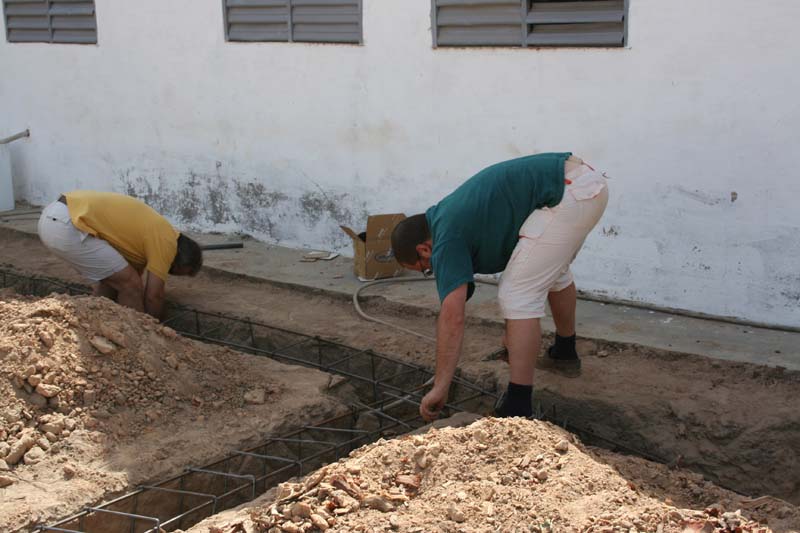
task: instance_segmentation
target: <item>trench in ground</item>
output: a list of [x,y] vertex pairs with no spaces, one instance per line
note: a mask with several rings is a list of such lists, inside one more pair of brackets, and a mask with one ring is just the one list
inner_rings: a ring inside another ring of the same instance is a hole
[[[306,365],[344,376],[343,388],[350,388],[352,411],[348,414],[271,439],[252,449],[237,451],[214,463],[146,488],[142,488],[104,505],[101,509],[83,511],[73,518],[48,525],[43,531],[77,531],[81,532],[130,531],[134,533],[154,530],[156,525],[168,530],[188,527],[213,513],[245,502],[283,480],[309,472],[348,453],[353,449],[381,437],[390,437],[421,426],[416,403],[426,389],[424,385],[431,375],[428,369],[364,350],[247,320],[184,308],[172,308],[167,324],[188,337],[228,345],[243,351],[273,357],[281,362]],[[537,417],[563,424],[587,443],[662,462],[668,460],[653,454],[632,426],[623,419],[605,421],[615,429],[614,439],[592,430],[576,416],[568,425],[563,418],[571,412],[556,412],[555,407],[564,403],[561,399],[544,397],[551,402],[548,410],[538,404]],[[462,378],[451,392],[450,412],[465,410],[488,414],[496,397],[497,384],[484,384],[486,391]],[[54,280],[21,277],[10,283],[3,276],[4,285],[15,285],[18,292],[43,295],[55,290],[81,292],[83,288],[71,288]],[[599,416],[614,412],[609,406],[583,405],[584,415]]]

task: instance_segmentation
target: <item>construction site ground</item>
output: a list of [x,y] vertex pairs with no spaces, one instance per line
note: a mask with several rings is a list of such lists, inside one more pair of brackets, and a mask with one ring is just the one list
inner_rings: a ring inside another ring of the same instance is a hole
[[189,529],[189,533],[263,533],[313,531],[378,533],[395,531],[408,533],[577,532],[587,533],[640,532],[678,533],[687,531],[794,532],[800,522],[800,508],[774,501],[753,500],[710,484],[699,475],[596,448],[586,447],[567,432],[546,422],[506,419],[455,417],[452,427],[421,430],[412,435],[368,445],[302,479],[292,479],[244,506],[213,516]]
[[[535,396],[574,427],[587,429],[607,442],[615,442],[688,469],[748,497],[773,495],[795,504],[800,503],[800,416],[796,401],[800,394],[800,334],[686,317],[628,307],[583,301],[579,302],[579,351],[584,355],[583,376],[572,380],[541,371],[535,377]],[[339,258],[329,262],[301,262],[302,252],[246,240],[243,250],[207,252],[204,272],[195,278],[171,278],[168,285],[168,299],[197,309],[223,313],[340,341],[359,348],[367,348],[428,366],[433,364],[432,342],[365,321],[355,313],[349,297],[360,284],[354,277],[350,260]],[[503,388],[508,372],[503,362],[486,357],[500,347],[502,324],[493,302],[494,287],[482,284],[470,306],[461,368],[464,375],[495,391]],[[0,228],[0,262],[21,271],[83,284],[75,272],[43,248],[35,234],[35,220],[11,216]],[[433,336],[436,307],[435,292],[426,282],[376,288],[363,304],[366,310],[405,327]],[[197,238],[207,243],[229,240],[226,236],[204,235]]]
[[243,354],[230,349],[183,338],[149,317],[100,297],[56,295],[42,298],[20,296],[6,289],[0,297],[0,481],[0,531],[12,531],[57,519],[146,483],[177,475],[187,467],[207,463],[231,450],[255,444],[268,435],[343,412],[343,406],[328,393],[330,376],[322,372]]

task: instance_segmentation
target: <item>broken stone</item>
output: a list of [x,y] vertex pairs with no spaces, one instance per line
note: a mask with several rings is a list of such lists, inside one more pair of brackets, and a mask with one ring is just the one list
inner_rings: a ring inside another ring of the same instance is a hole
[[312,513],[310,505],[304,502],[295,502],[291,507],[291,514],[293,517],[306,518],[310,518]]
[[420,485],[420,477],[417,475],[412,475],[398,474],[395,479],[395,483],[401,485],[405,486],[413,490],[418,490]]
[[4,410],[0,413],[0,417],[4,419],[8,424],[12,424],[20,420],[22,415],[21,414],[21,408],[17,407],[18,408],[11,408]]
[[447,511],[447,515],[449,519],[455,522],[459,523],[464,522],[466,518],[463,512],[454,505],[451,505]]
[[427,447],[427,450],[430,455],[434,457],[438,457],[441,452],[442,448],[440,444],[438,443],[433,443]]
[[400,521],[397,515],[390,515],[389,520],[390,527],[393,529],[399,529],[400,525]]
[[266,400],[266,390],[258,388],[260,389],[254,389],[245,393],[244,396],[244,401],[249,404],[253,404],[257,405],[264,404]]
[[378,495],[368,495],[363,499],[362,504],[367,507],[378,510],[382,512],[389,512],[395,510],[395,506],[391,503],[382,497]]
[[34,444],[35,440],[30,432],[22,435],[17,442],[12,445],[10,451],[4,460],[11,465],[17,464]]
[[36,388],[36,392],[42,396],[46,398],[50,398],[55,396],[61,391],[60,387],[50,384],[40,383]]
[[91,338],[89,342],[103,355],[107,355],[115,351],[116,349],[113,343],[103,336],[96,335]]
[[40,330],[39,335],[41,341],[47,348],[51,348],[53,346],[54,342],[53,336],[47,331],[41,331]]
[[41,448],[37,446],[34,446],[25,454],[23,459],[25,464],[28,465],[36,464],[42,460],[46,456],[46,452]]
[[0,471],[6,471],[10,470],[10,468],[4,459],[0,459]]
[[14,483],[15,483],[15,479],[13,477],[2,475],[0,475],[0,488],[6,487]]
[[287,533],[303,533],[303,529],[302,529],[297,525],[291,522],[286,522],[288,523],[281,524],[280,529],[281,527],[281,530]]
[[167,326],[163,326],[160,328],[160,332],[166,337],[173,339],[177,337],[177,332],[173,329]]
[[42,376],[38,374],[34,374],[29,376],[28,375],[27,382],[33,387],[35,387],[39,385],[42,381]]
[[360,505],[358,501],[350,496],[345,492],[340,490],[336,490],[332,495],[333,502],[335,503],[338,508],[345,509],[345,512],[358,509]]
[[174,369],[178,369],[179,365],[179,361],[177,357],[173,355],[168,355],[165,360],[168,365]]
[[311,514],[310,518],[312,525],[322,531],[326,531],[330,527],[325,519],[320,515],[315,513]]
[[65,427],[64,418],[57,415],[49,416],[51,415],[46,415],[39,418],[40,423],[39,428],[40,432],[47,433],[60,434]]
[[343,476],[339,475],[334,475],[331,479],[330,483],[335,487],[340,489],[344,491],[349,495],[358,500],[361,500],[363,496],[360,490],[353,484],[351,480]]
[[415,463],[419,469],[426,469],[429,465],[429,459],[426,453],[426,448],[418,448],[415,452],[413,456]]
[[110,340],[116,344],[122,347],[127,347],[127,339],[124,334],[117,330],[111,327],[107,324],[101,324],[100,329],[101,335]]
[[487,444],[489,440],[489,436],[488,435],[485,431],[481,429],[478,429],[474,431],[473,436],[478,442],[483,444]]
[[567,452],[569,448],[569,444],[567,440],[561,440],[556,444],[555,448],[557,452],[561,453],[565,453]]

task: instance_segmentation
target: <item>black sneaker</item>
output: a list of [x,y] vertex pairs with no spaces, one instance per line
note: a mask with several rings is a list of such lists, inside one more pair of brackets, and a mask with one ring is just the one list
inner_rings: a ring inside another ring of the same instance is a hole
[[533,416],[533,408],[531,404],[530,412],[524,409],[523,412],[515,413],[510,412],[508,404],[507,392],[504,392],[497,401],[494,407],[494,416],[498,418],[515,417],[520,417],[529,418]]
[[557,373],[569,378],[574,378],[581,375],[581,361],[579,357],[569,358],[559,358],[553,357],[553,352],[554,346],[550,346],[546,354],[537,358],[536,368]]

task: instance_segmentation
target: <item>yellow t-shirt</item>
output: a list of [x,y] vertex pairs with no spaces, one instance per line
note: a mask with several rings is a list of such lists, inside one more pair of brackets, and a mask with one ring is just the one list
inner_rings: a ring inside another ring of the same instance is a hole
[[179,234],[166,219],[140,200],[124,195],[115,193],[79,190],[65,194],[72,224],[78,229],[107,242],[114,248],[140,273],[145,269],[166,281],[168,273],[177,252],[177,241]]

